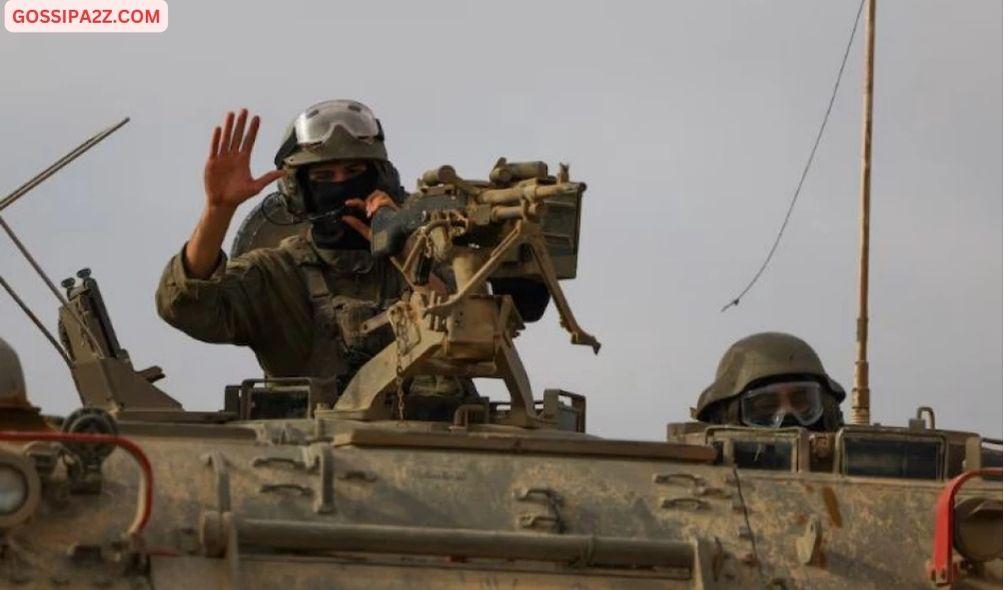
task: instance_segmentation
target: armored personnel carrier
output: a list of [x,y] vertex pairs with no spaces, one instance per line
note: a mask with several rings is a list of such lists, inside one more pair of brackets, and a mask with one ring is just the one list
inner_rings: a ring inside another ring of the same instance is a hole
[[[485,181],[464,180],[448,165],[424,174],[410,206],[374,227],[374,250],[403,251],[394,259],[411,286],[410,295],[371,322],[392,327],[395,341],[365,365],[343,391],[333,392],[309,379],[241,378],[219,393],[219,412],[190,412],[155,384],[164,374],[158,366],[137,370],[119,340],[95,279],[86,269],[63,282],[58,335],[50,337],[71,371],[83,407],[67,417],[43,416],[30,402],[15,350],[0,342],[0,586],[31,588],[520,588],[860,588],[999,587],[1001,583],[1001,444],[972,433],[936,429],[933,409],[921,408],[905,427],[849,426],[832,433],[688,423],[669,425],[666,440],[646,442],[609,440],[587,434],[585,397],[555,388],[535,398],[513,343],[524,323],[511,295],[491,293],[485,285],[489,277],[530,277],[545,284],[574,343],[598,349],[600,343],[577,324],[558,281],[575,277],[583,184],[571,181],[564,165],[552,176],[544,164],[498,161]],[[415,373],[501,379],[509,392],[509,400],[459,400],[429,409],[428,400],[405,394],[401,384]],[[246,221],[235,246],[242,251],[270,244],[297,227],[278,230],[263,208]],[[457,284],[445,295],[429,287],[429,270],[436,264],[450,266]]]

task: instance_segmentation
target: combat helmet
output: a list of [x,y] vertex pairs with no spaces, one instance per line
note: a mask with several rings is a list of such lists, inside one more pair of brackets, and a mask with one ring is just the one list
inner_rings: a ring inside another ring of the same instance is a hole
[[371,161],[377,169],[380,188],[396,199],[400,198],[400,184],[397,172],[389,163],[382,126],[370,108],[360,102],[352,100],[329,100],[312,105],[296,117],[285,131],[282,143],[275,156],[274,162],[277,168],[285,170],[287,174],[279,180],[280,191],[285,198],[290,212],[302,217],[309,213],[304,197],[305,193],[301,175],[297,173],[301,167],[314,163],[347,159]]
[[842,387],[827,374],[817,354],[804,340],[790,334],[777,332],[765,332],[751,335],[741,339],[730,346],[723,356],[718,366],[714,382],[701,393],[694,411],[694,418],[708,422],[712,408],[739,395],[752,384],[765,379],[789,375],[810,376],[818,380],[829,392],[837,404],[846,397]]
[[31,405],[28,401],[23,373],[20,361],[14,349],[0,337],[0,410],[2,414],[0,421],[0,429],[34,429],[47,428],[39,412],[38,408]]
[[4,340],[0,338],[0,407],[26,405],[27,401],[23,373],[19,359],[16,353]]

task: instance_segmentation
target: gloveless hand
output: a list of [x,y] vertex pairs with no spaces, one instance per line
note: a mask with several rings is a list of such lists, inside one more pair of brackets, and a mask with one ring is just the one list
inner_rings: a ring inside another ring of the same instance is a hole
[[280,170],[270,171],[256,178],[251,175],[250,166],[250,157],[256,138],[260,122],[259,116],[253,116],[245,134],[248,115],[247,109],[241,109],[236,119],[233,112],[227,113],[223,127],[216,126],[212,135],[210,152],[204,168],[204,183],[208,208],[236,209],[240,204],[261,192],[267,185],[283,176],[284,172]]
[[[389,207],[395,210],[401,209],[397,203],[384,191],[376,190],[365,199],[349,199],[344,202],[346,206],[364,211],[367,219],[371,219],[380,208]],[[369,241],[372,241],[372,230],[366,223],[355,217],[349,216],[342,216],[342,221]],[[449,291],[445,283],[434,272],[429,274],[429,284],[432,289],[442,295],[447,295]],[[391,256],[390,260],[400,271],[403,263],[395,256]]]
[[[395,202],[387,193],[381,190],[375,190],[365,199],[349,199],[345,201],[345,206],[358,209],[364,212],[367,219],[372,219],[377,210],[383,207],[389,207],[395,210],[400,209]],[[358,233],[368,240],[371,240],[372,229],[365,223],[356,217],[350,216],[344,216],[340,219]]]

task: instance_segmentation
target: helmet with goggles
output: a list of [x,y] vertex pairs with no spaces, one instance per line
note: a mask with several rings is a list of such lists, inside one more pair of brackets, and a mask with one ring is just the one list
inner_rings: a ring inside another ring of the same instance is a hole
[[286,170],[287,174],[280,181],[280,189],[292,211],[297,214],[304,214],[307,210],[304,196],[303,175],[297,173],[302,167],[312,164],[337,160],[361,160],[370,161],[381,171],[389,166],[382,127],[370,108],[359,102],[351,100],[330,100],[313,105],[297,116],[287,128],[281,145],[275,156],[275,167]]
[[750,426],[774,427],[794,422],[805,427],[816,423],[823,415],[827,405],[825,395],[838,404],[846,396],[843,388],[827,374],[817,354],[805,341],[790,334],[769,332],[751,335],[736,342],[725,352],[717,368],[715,380],[700,396],[693,417],[709,422],[713,409],[740,396],[739,415],[743,424]]

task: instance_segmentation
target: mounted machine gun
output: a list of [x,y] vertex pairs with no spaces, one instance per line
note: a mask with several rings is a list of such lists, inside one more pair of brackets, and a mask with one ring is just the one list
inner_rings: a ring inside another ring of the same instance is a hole
[[[489,292],[489,279],[511,279],[541,282],[556,305],[562,326],[571,334],[571,343],[588,345],[597,353],[601,344],[578,325],[558,280],[575,277],[581,197],[587,185],[569,180],[568,166],[562,165],[557,176],[551,176],[543,162],[509,163],[500,158],[491,171],[488,181],[462,180],[451,166],[442,166],[421,175],[418,192],[398,212],[385,207],[375,214],[372,225],[372,248],[375,255],[391,256],[410,287],[410,294],[363,327],[367,331],[389,323],[396,339],[359,370],[332,409],[337,417],[360,419],[388,419],[393,413],[387,393],[397,392],[398,417],[404,416],[404,379],[421,374],[503,379],[511,397],[511,408],[502,423],[526,427],[546,426],[549,419],[536,413],[529,380],[512,341],[525,325],[511,295]],[[445,269],[455,283],[445,294],[436,289],[430,279],[434,269]]]

